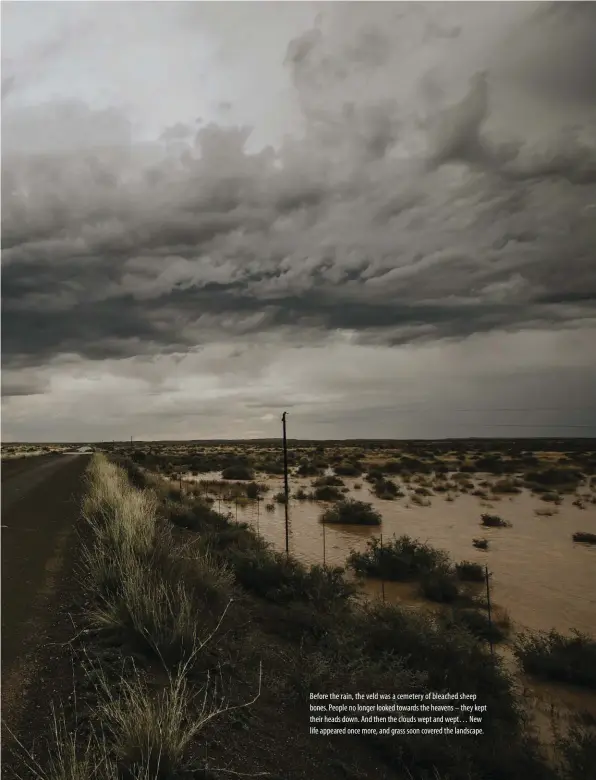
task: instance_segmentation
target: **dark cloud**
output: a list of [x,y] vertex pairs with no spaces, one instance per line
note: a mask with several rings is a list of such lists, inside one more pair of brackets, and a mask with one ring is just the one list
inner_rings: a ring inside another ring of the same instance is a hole
[[[362,8],[329,10],[317,27],[290,43],[286,62],[302,108],[306,130],[275,150],[249,153],[250,128],[209,125],[197,132],[180,123],[169,125],[155,145],[135,146],[130,123],[121,111],[96,111],[77,101],[8,111],[3,118],[2,224],[3,266],[2,348],[4,365],[44,363],[65,352],[96,359],[176,352],[222,337],[252,338],[259,333],[303,328],[305,339],[338,329],[355,331],[356,342],[395,344],[525,327],[558,328],[592,322],[596,314],[596,140],[581,110],[569,131],[568,97],[572,93],[584,109],[590,95],[586,69],[592,65],[587,43],[579,45],[581,29],[592,29],[595,14],[588,3],[561,13],[534,9],[529,18],[533,49],[499,69],[499,41],[478,46],[479,24],[467,35],[461,7],[429,19],[428,10],[383,8],[367,5],[368,22]],[[519,85],[541,97],[554,128],[549,138],[506,132],[508,81],[520,74]],[[578,55],[564,64],[568,95],[550,71],[554,13],[560,49]],[[345,28],[324,23],[335,14],[347,23]]]

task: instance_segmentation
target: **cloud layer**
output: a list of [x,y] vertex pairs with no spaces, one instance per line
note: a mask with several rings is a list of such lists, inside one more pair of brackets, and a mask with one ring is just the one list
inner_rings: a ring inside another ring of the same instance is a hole
[[[24,391],[20,376],[71,356],[95,362],[171,355],[228,344],[241,352],[257,341],[273,349],[343,343],[382,350],[506,332],[571,330],[584,334],[596,329],[596,106],[592,75],[596,70],[596,13],[592,4],[322,4],[311,28],[289,40],[282,65],[296,101],[294,131],[263,149],[251,146],[251,128],[223,120],[190,124],[164,112],[159,141],[139,141],[125,109],[92,106],[79,99],[13,105],[21,82],[17,68],[4,86],[2,147],[3,363],[18,396]],[[168,29],[172,49],[185,24],[224,31],[234,12],[231,6],[208,24],[174,3]],[[51,41],[28,61],[52,56]]]

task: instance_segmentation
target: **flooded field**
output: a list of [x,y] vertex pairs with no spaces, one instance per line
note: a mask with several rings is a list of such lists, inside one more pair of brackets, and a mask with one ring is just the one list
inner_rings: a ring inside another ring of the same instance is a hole
[[[576,495],[564,496],[560,505],[554,507],[527,491],[488,502],[470,494],[459,494],[449,501],[444,493],[429,496],[430,506],[415,505],[408,496],[390,501],[377,498],[362,479],[346,478],[347,497],[369,502],[382,513],[383,522],[381,527],[322,525],[318,520],[327,503],[291,499],[289,507],[289,544],[291,553],[304,562],[334,565],[344,565],[351,549],[363,550],[367,540],[382,533],[384,538],[406,534],[448,551],[455,561],[465,559],[487,564],[491,573],[491,596],[496,604],[506,609],[517,629],[549,630],[553,628],[566,633],[572,628],[591,632],[596,621],[596,546],[573,543],[571,536],[578,530],[596,533],[596,504],[587,502],[583,509],[573,505]],[[273,496],[283,489],[283,478],[257,474],[257,480],[270,488],[261,501],[229,501],[215,499],[220,508],[252,526],[278,549],[285,550],[285,505],[273,501]],[[389,600],[413,599],[413,588],[395,583],[384,583],[385,597]],[[486,528],[480,525],[480,515],[485,512],[498,514],[513,525],[509,528]],[[311,490],[311,479],[293,477],[290,486],[291,495],[302,486],[306,492]],[[220,480],[220,472],[195,476],[185,475],[185,481]],[[476,549],[471,541],[479,536],[489,540],[489,550]],[[382,584],[371,580],[365,587],[370,594],[380,593]],[[485,475],[475,475],[474,482],[485,479]],[[535,513],[551,511],[551,516]]]

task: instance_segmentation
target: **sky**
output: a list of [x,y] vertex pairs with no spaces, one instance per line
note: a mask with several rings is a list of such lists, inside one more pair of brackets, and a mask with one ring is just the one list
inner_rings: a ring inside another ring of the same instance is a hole
[[280,436],[282,410],[288,410],[288,436],[301,439],[596,436],[596,38],[596,3],[46,2],[2,2],[2,437],[5,442],[263,438]]

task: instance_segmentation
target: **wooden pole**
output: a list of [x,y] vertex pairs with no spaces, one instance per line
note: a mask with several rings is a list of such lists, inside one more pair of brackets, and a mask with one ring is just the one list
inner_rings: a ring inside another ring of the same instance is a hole
[[285,501],[284,505],[285,509],[285,531],[286,555],[289,555],[289,490],[288,469],[287,446],[286,423],[287,412],[282,413],[283,439],[284,471],[284,485]]
[[381,531],[380,537],[381,547],[381,557],[380,561],[381,565],[381,577],[382,595],[382,599],[384,605],[385,603],[385,586],[384,573],[385,563],[383,551],[384,550],[383,545],[383,536]]
[[323,515],[323,562],[324,568],[326,565],[326,524]]
[[489,632],[489,639],[491,655],[494,655],[494,650],[492,636],[492,625],[491,604],[490,595],[489,574],[488,567],[485,563],[485,575],[486,583],[487,603],[488,610]]

